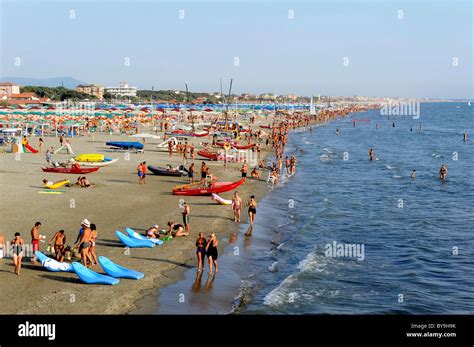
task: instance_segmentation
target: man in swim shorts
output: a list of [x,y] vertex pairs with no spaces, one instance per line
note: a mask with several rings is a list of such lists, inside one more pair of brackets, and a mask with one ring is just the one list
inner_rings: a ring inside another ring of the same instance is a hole
[[39,251],[39,229],[42,224],[40,223],[42,222],[36,222],[34,226],[31,230],[32,243],[33,249],[33,263],[36,264],[37,264],[37,259],[35,253],[37,251]]
[[83,230],[80,241],[79,242],[79,248],[81,255],[82,262],[85,268],[86,266],[87,268],[87,257],[89,252],[89,248],[91,245],[90,240],[92,231],[90,227],[91,226],[90,222],[86,219],[85,219],[81,222],[81,226]]

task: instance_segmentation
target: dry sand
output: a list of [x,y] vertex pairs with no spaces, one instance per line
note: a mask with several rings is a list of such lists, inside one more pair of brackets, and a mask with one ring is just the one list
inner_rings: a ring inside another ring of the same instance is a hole
[[[75,153],[102,153],[120,160],[86,177],[98,186],[88,189],[67,187],[66,193],[58,195],[38,194],[41,189],[41,181],[44,177],[55,181],[67,178],[74,182],[78,175],[47,174],[40,170],[45,164],[45,154],[22,153],[20,161],[16,161],[13,154],[4,153],[0,155],[1,218],[0,231],[7,241],[11,241],[15,232],[19,231],[27,243],[31,242],[30,231],[36,220],[43,223],[39,233],[47,236],[46,242],[40,244],[41,251],[45,251],[49,240],[58,229],[64,229],[68,238],[67,243],[72,245],[76,238],[82,219],[86,218],[97,225],[99,233],[96,250],[97,255],[103,255],[123,266],[143,272],[146,277],[137,281],[122,279],[118,285],[112,286],[83,284],[74,273],[51,273],[39,265],[33,265],[28,259],[24,259],[21,275],[15,276],[11,258],[4,259],[0,272],[0,314],[78,314],[127,313],[135,308],[134,303],[144,294],[154,288],[162,287],[177,281],[187,268],[195,266],[194,242],[199,232],[215,232],[219,239],[228,238],[229,234],[238,230],[232,219],[231,207],[219,205],[209,197],[186,197],[191,209],[191,236],[183,238],[177,238],[151,249],[130,249],[130,255],[126,254],[124,245],[119,242],[114,232],[129,227],[142,231],[155,223],[164,228],[167,222],[171,220],[182,222],[178,202],[182,197],[171,195],[172,186],[187,183],[187,178],[148,175],[146,186],[137,184],[136,165],[144,160],[150,165],[163,166],[168,163],[174,167],[182,163],[182,159],[174,155],[171,161],[167,152],[158,152],[156,144],[163,141],[147,139],[144,154],[130,154],[130,160],[126,160],[124,153],[112,153],[105,147],[105,141],[134,141],[138,139],[116,135],[96,135],[92,137],[73,138],[71,143]],[[225,172],[222,163],[205,161],[221,181],[237,181],[240,177],[240,163],[229,164]],[[238,188],[244,201],[254,193],[259,201],[268,189],[265,182],[248,179],[245,185]],[[59,146],[58,138],[45,138],[43,152],[50,146]],[[65,154],[53,155],[53,160],[65,160],[72,156]],[[38,148],[38,139],[30,138],[30,145]],[[196,145],[196,167],[199,172],[201,159],[197,155]],[[207,138],[193,139],[195,145],[202,141],[211,141]],[[223,198],[231,198],[232,192],[222,193]],[[244,224],[247,220],[246,208],[241,219]],[[94,270],[103,274],[99,264]],[[226,247],[226,242],[220,242],[220,248]],[[75,207],[70,206],[73,198]]]

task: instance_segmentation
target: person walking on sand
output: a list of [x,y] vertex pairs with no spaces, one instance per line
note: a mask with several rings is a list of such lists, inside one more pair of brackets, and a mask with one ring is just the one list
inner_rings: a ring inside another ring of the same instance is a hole
[[144,184],[146,184],[146,178],[147,168],[146,161],[144,161],[141,166],[142,178],[143,185]]
[[24,239],[22,239],[19,232],[15,232],[15,239],[11,240],[10,244],[12,247],[13,254],[14,272],[16,275],[20,275],[21,265],[22,260],[23,256],[23,250],[25,243]]
[[246,160],[245,160],[242,166],[240,172],[241,170],[241,176],[242,178],[246,178],[247,176],[248,168],[248,164],[247,166]]
[[86,219],[85,219],[81,222],[81,226],[83,231],[80,238],[79,245],[79,249],[84,267],[87,267],[87,261],[88,257],[89,249],[91,245],[90,240],[92,231],[90,227],[91,226],[90,222]]
[[206,249],[207,241],[202,232],[200,232],[198,237],[196,241],[196,253],[198,261],[198,267],[197,271],[200,272],[201,270],[204,271],[204,260],[205,262]]
[[5,254],[6,247],[4,235],[0,234],[0,270],[2,266],[2,260]]
[[217,274],[218,270],[217,262],[218,256],[218,250],[217,248],[219,243],[216,237],[215,233],[212,233],[207,243],[206,248],[206,253],[208,257],[209,265],[209,275],[213,275],[213,264],[215,268],[215,274]]
[[33,251],[33,257],[32,257],[34,265],[35,264],[37,264],[37,258],[35,254],[35,251],[39,251],[39,229],[42,224],[40,223],[42,222],[36,222],[34,226],[31,230],[31,234]]
[[169,153],[169,157],[172,158],[173,152],[173,141],[169,141],[168,144]]
[[183,209],[182,213],[183,221],[185,232],[187,234],[189,234],[190,230],[189,221],[190,208],[188,204],[185,202],[183,202]]
[[234,217],[234,222],[236,223],[240,222],[242,206],[242,202],[238,192],[239,191],[235,191],[232,200],[232,206]]
[[250,221],[250,225],[246,233],[247,236],[251,236],[253,229],[255,218],[257,212],[256,207],[257,209],[257,203],[253,194],[250,198],[250,199],[247,204],[248,208],[249,219]]
[[445,180],[446,178],[447,173],[448,171],[447,166],[443,163],[440,169],[439,174],[440,174],[439,177],[441,180]]
[[52,245],[54,241],[54,243],[53,248],[54,246],[55,257],[59,262],[63,262],[64,260],[65,250],[66,236],[64,230],[60,230],[54,234],[49,243],[49,245]]
[[142,179],[143,174],[142,171],[142,164],[143,164],[141,161],[137,167],[138,182],[141,186],[143,180]]
[[195,154],[195,148],[194,144],[191,144],[190,148],[189,149],[191,159],[194,164]]
[[38,149],[39,153],[42,153],[42,150],[44,143],[43,139],[40,137],[39,140]]

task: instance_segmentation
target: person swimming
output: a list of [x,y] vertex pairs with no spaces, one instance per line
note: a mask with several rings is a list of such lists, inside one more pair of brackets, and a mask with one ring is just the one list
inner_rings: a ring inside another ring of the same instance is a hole
[[448,171],[447,166],[443,163],[440,169],[439,174],[440,174],[439,177],[441,180],[445,180],[446,179],[447,171]]
[[376,160],[376,159],[373,148],[371,147],[369,151],[369,160],[374,161],[372,160]]

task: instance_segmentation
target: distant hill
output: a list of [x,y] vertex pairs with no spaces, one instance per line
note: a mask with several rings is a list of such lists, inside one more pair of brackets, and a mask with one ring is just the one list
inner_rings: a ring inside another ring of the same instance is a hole
[[65,77],[43,78],[16,77],[4,77],[0,78],[0,82],[10,82],[18,84],[24,86],[33,86],[54,87],[58,87],[63,86],[66,88],[75,89],[76,86],[82,84],[87,84],[87,83],[76,79],[71,77]]

